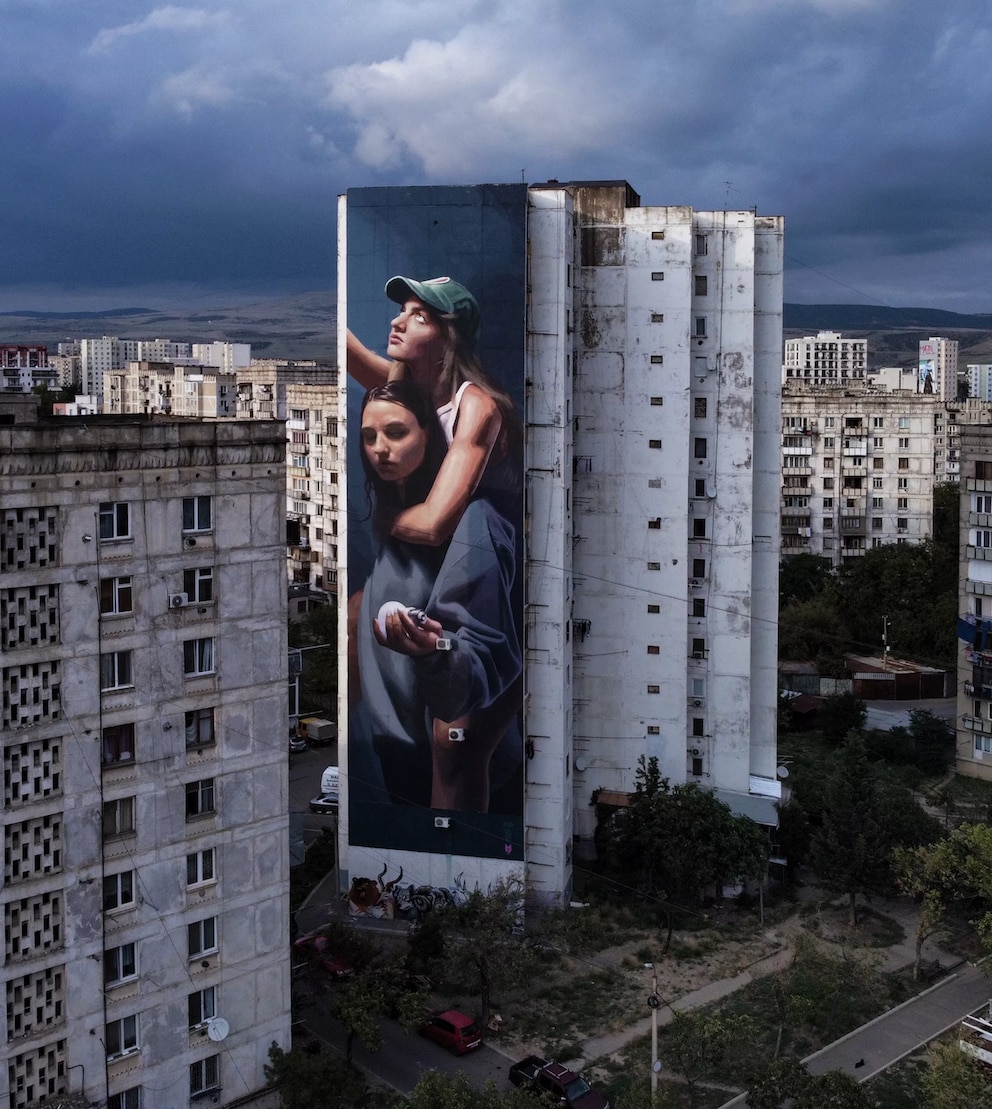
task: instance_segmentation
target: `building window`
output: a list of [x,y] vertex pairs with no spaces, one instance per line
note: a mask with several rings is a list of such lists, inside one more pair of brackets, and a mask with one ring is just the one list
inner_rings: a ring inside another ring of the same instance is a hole
[[697,338],[705,338],[707,333],[706,321],[706,317],[696,317],[694,320],[694,336]]
[[133,723],[114,725],[104,727],[102,735],[102,760],[105,765],[133,762],[135,757],[135,727]]
[[880,416],[873,416],[872,419],[872,427],[875,429],[880,429],[884,427],[884,417]]
[[103,911],[112,911],[117,909],[133,907],[134,903],[134,874],[131,870],[115,874],[106,875],[103,880]]
[[698,539],[706,538],[706,522],[705,518],[693,518],[692,523],[692,537]]
[[660,655],[660,647],[657,645],[647,645],[647,654],[652,655]]
[[646,730],[648,735],[660,735],[660,726],[656,725],[648,725]]
[[661,518],[652,518],[654,519],[649,519],[647,525],[648,529],[657,530],[661,530]]
[[193,1030],[205,1024],[208,1020],[216,1015],[216,988],[212,986],[188,995],[188,1029]]
[[897,487],[899,491],[908,490],[908,478],[897,478]]
[[877,490],[881,490],[884,486],[884,482],[883,478],[879,477],[873,477],[872,482],[872,488]]
[[694,440],[694,457],[697,459],[705,459],[707,456],[707,439],[704,437],[696,437]]
[[824,530],[829,530],[833,528],[834,524],[834,518],[831,516],[827,517],[824,517],[823,524]]
[[136,951],[134,942],[104,951],[104,982],[106,986],[115,986],[137,976]]
[[188,958],[192,960],[217,951],[216,917],[209,917],[188,924]]
[[100,503],[99,510],[99,537],[101,541],[108,541],[127,538],[131,538],[130,507],[128,503],[108,503]]
[[833,509],[833,497],[823,497],[823,509]]
[[691,654],[694,659],[701,659],[705,657],[706,650],[704,638],[694,637],[691,641]]
[[909,416],[902,416],[898,418],[898,426],[899,430],[909,429]]
[[661,566],[660,562],[656,562],[649,561],[647,564],[647,571],[660,571]]
[[142,1109],[141,1104],[141,1086],[136,1086],[122,1092],[110,1095],[107,1102],[107,1109]]
[[660,604],[649,603],[647,606],[647,612],[650,614],[660,614]]
[[883,470],[885,467],[885,461],[883,457],[874,457],[872,460],[873,469],[878,470]]
[[182,531],[187,532],[197,532],[210,531],[212,527],[212,498],[208,495],[182,498]]
[[704,720],[695,716],[692,720],[692,735],[695,737],[702,737],[704,734]]
[[656,684],[647,684],[647,694],[660,694],[660,686]]
[[134,808],[134,797],[125,797],[114,800],[105,801],[103,805],[102,832],[105,840],[135,833]]
[[191,603],[200,604],[205,604],[213,601],[213,567],[204,567],[184,570],[183,581],[183,590],[187,595]]
[[648,444],[650,449],[662,449],[662,439],[650,439]]
[[833,450],[835,446],[835,437],[825,437],[823,444],[824,449]]
[[908,437],[900,437],[898,440],[898,448],[901,450],[908,450],[910,446],[910,441]]
[[116,578],[100,579],[100,614],[105,615],[111,615],[129,613],[133,611],[132,598],[132,579],[130,575]]
[[706,275],[694,275],[694,295],[699,296],[706,296],[708,292],[708,279]]
[[897,517],[896,521],[898,530],[904,531],[908,529],[908,518],[904,517]]
[[901,456],[898,460],[898,469],[903,470],[909,470],[909,459]]
[[200,709],[192,710],[185,712],[185,740],[187,748],[195,748],[215,744],[214,707]]
[[133,687],[132,664],[132,651],[126,650],[108,653],[100,655],[101,691],[105,692],[120,688]]
[[875,530],[879,530],[883,528],[883,517],[872,517],[872,528]]
[[826,492],[826,490],[833,490],[835,481],[834,477],[827,477],[823,479],[823,488]]
[[106,1053],[108,1060],[138,1050],[138,1019],[137,1014],[106,1023],[105,1040]]
[[883,497],[874,497],[874,495],[871,499],[871,507],[874,509],[883,509]]
[[707,398],[703,397],[694,397],[694,417],[699,419],[706,418],[707,414]]
[[692,577],[696,579],[703,579],[706,574],[706,564],[705,559],[698,558],[694,558],[692,562]]
[[834,470],[834,457],[830,456],[831,457],[824,457],[823,461],[823,465],[824,469],[829,470]]
[[215,881],[215,848],[211,848],[187,854],[187,886],[191,887],[206,884]]
[[694,235],[694,252],[696,256],[705,256],[708,252],[708,237],[704,234],[698,233]]
[[184,674],[186,677],[212,673],[214,669],[214,641],[212,637],[204,638],[184,641],[183,645],[184,659]]
[[908,510],[908,497],[897,497],[897,510],[904,511]]
[[873,437],[873,449],[878,450],[882,450],[884,446],[883,438],[879,437]]
[[692,617],[705,617],[705,600],[701,598],[692,598]]
[[694,496],[697,498],[702,498],[706,497],[705,479],[698,478],[694,480]]
[[220,1089],[219,1074],[219,1055],[213,1055],[190,1065],[190,1098],[195,1100],[211,1095]]
[[664,398],[661,396],[650,396],[650,406],[663,406],[664,402]]
[[663,364],[664,358],[662,354],[654,354],[650,356],[650,363],[656,365]]
[[653,271],[651,274],[651,281],[663,281],[665,276],[664,271]]
[[691,775],[695,777],[701,777],[703,774],[703,761],[701,757],[694,756],[691,760]]
[[214,778],[209,778],[186,783],[185,789],[186,803],[186,821],[215,813],[215,793]]

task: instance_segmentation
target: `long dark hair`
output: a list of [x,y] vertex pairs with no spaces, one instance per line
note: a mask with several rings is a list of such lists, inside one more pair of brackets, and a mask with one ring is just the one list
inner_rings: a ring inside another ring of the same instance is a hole
[[369,460],[364,443],[360,447],[362,464],[365,475],[365,492],[376,538],[384,542],[390,540],[392,525],[397,515],[407,506],[424,502],[430,492],[447,450],[446,442],[431,396],[408,379],[400,379],[371,387],[364,396],[361,407],[362,415],[370,401],[379,400],[397,404],[411,412],[418,424],[428,435],[423,463],[407,478],[402,491],[397,483],[383,480],[376,472]]

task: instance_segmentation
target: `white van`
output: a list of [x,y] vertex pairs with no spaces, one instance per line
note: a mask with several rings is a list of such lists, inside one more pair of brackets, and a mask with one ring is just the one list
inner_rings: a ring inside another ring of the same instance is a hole
[[321,774],[320,791],[323,796],[337,800],[339,796],[339,768],[336,766],[327,766]]

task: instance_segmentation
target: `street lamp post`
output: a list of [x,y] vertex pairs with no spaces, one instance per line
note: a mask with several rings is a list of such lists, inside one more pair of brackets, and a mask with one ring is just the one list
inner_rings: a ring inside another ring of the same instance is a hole
[[645,968],[652,970],[652,991],[646,1000],[651,1012],[652,1021],[651,1038],[651,1074],[650,1083],[651,1105],[656,1103],[658,1074],[660,1070],[660,1064],[658,1058],[658,1010],[662,1002],[657,991],[657,972],[654,963],[644,963]]

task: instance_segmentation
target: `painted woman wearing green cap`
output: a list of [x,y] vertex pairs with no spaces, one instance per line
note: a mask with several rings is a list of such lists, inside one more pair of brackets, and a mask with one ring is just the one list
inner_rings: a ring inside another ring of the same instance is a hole
[[448,455],[426,500],[403,511],[394,521],[392,535],[409,542],[438,546],[449,539],[481,482],[493,493],[504,494],[518,487],[522,438],[520,419],[508,394],[498,387],[482,367],[474,347],[479,321],[479,308],[472,294],[462,284],[447,277],[422,281],[397,276],[386,282],[386,295],[401,306],[391,323],[385,358],[366,348],[351,332],[347,333],[347,372],[367,389],[406,376],[432,396],[449,444]]

